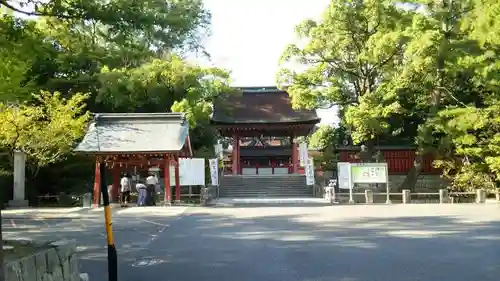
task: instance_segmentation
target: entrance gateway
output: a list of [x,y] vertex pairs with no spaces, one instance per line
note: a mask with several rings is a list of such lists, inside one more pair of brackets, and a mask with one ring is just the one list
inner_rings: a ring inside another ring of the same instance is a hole
[[223,150],[223,176],[220,183],[221,197],[306,197],[312,195],[312,189],[307,187],[305,176],[305,166],[313,167],[304,163],[299,163],[299,158],[304,159],[299,153],[298,137],[309,135],[320,121],[314,110],[293,110],[291,102],[291,98],[286,92],[273,87],[250,87],[241,89],[242,94],[224,99],[217,100],[214,104],[214,110],[211,122],[221,136],[230,140],[229,148]]

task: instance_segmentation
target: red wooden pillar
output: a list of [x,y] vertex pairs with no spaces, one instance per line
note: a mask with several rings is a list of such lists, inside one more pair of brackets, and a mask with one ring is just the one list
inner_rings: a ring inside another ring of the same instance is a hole
[[233,174],[240,174],[240,155],[239,149],[240,151],[239,139],[239,135],[235,134],[233,135],[233,139],[232,148],[233,146],[232,153],[232,166]]
[[95,208],[99,207],[100,200],[101,196],[100,192],[101,180],[100,165],[100,161],[99,157],[97,157],[95,167],[95,174],[93,192],[93,207]]
[[175,157],[175,200],[176,202],[180,202],[181,196],[180,183],[179,166],[179,157],[177,154]]
[[113,185],[111,194],[112,198],[109,199],[113,201],[114,203],[118,197],[119,190],[120,186],[120,167],[115,163],[113,167]]
[[292,160],[292,173],[298,173],[299,159],[299,157],[297,149],[297,145],[296,141],[295,141],[292,136],[292,156],[291,154]]
[[240,137],[241,136],[237,135],[237,162],[238,170],[238,174],[242,174],[241,160],[240,153]]
[[171,192],[170,173],[170,155],[165,155],[164,158],[164,178],[165,192],[165,196],[164,201],[165,199],[165,205],[169,205],[171,202]]

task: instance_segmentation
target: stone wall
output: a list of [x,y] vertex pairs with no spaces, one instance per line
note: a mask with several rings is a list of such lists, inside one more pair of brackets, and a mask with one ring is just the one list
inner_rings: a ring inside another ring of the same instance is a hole
[[5,271],[5,281],[80,281],[81,277],[79,271],[76,253],[76,247],[73,243],[67,242],[58,242],[49,245],[47,249],[41,251],[17,260],[6,263],[4,267]]
[[[419,175],[416,185],[416,192],[437,192],[441,189],[445,189],[447,186],[447,181],[442,178],[438,175]],[[389,175],[390,184],[391,188],[397,189],[402,183],[406,177],[406,175]]]

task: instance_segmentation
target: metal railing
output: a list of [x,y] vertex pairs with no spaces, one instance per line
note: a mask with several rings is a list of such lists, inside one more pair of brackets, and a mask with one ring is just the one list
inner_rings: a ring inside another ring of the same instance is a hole
[[478,189],[474,192],[450,192],[446,189],[442,189],[437,192],[419,192],[413,193],[408,190],[404,190],[401,192],[376,192],[368,189],[363,192],[343,192],[335,193],[334,188],[326,187],[325,190],[325,197],[332,202],[341,203],[348,203],[352,204],[359,203],[369,204],[384,203],[421,204],[438,203],[442,204],[447,203],[486,203],[489,197],[494,197],[496,202],[500,204],[500,191],[487,191],[483,189]]

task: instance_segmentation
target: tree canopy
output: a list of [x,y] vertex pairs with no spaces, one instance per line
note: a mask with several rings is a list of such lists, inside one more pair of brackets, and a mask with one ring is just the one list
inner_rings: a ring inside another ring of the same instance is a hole
[[[220,95],[231,94],[229,74],[222,69],[198,66],[184,59],[185,54],[192,53],[206,55],[202,43],[204,38],[209,35],[210,13],[204,8],[202,0],[167,0],[126,1],[22,0],[8,1],[0,0],[0,57],[3,63],[0,67],[0,100],[1,112],[0,151],[24,150],[29,156],[30,164],[35,174],[48,175],[44,170],[62,160],[75,161],[74,157],[69,157],[71,149],[85,131],[89,112],[185,112],[191,123],[193,150],[212,150],[215,134],[206,124],[211,112],[211,101]],[[11,165],[2,158],[0,164],[5,167]],[[75,167],[70,163],[65,167]]]
[[[496,140],[500,132],[494,111],[498,109],[499,94],[498,55],[500,41],[496,27],[500,24],[497,1],[481,0],[455,1],[360,1],[334,0],[319,21],[309,20],[298,26],[297,33],[306,41],[304,45],[291,45],[285,51],[283,57],[283,67],[278,76],[278,82],[290,92],[295,108],[312,108],[336,105],[340,110],[341,124],[347,127],[355,144],[365,143],[371,145],[383,139],[404,141],[409,140],[418,147],[418,157],[403,186],[413,189],[425,154],[432,153],[436,158],[435,164],[444,168],[444,175],[450,179],[455,188],[465,188],[471,185],[467,178],[473,174],[479,177],[486,188],[499,179],[498,166],[499,161]],[[302,65],[301,69],[291,69],[290,63],[298,63]]]

